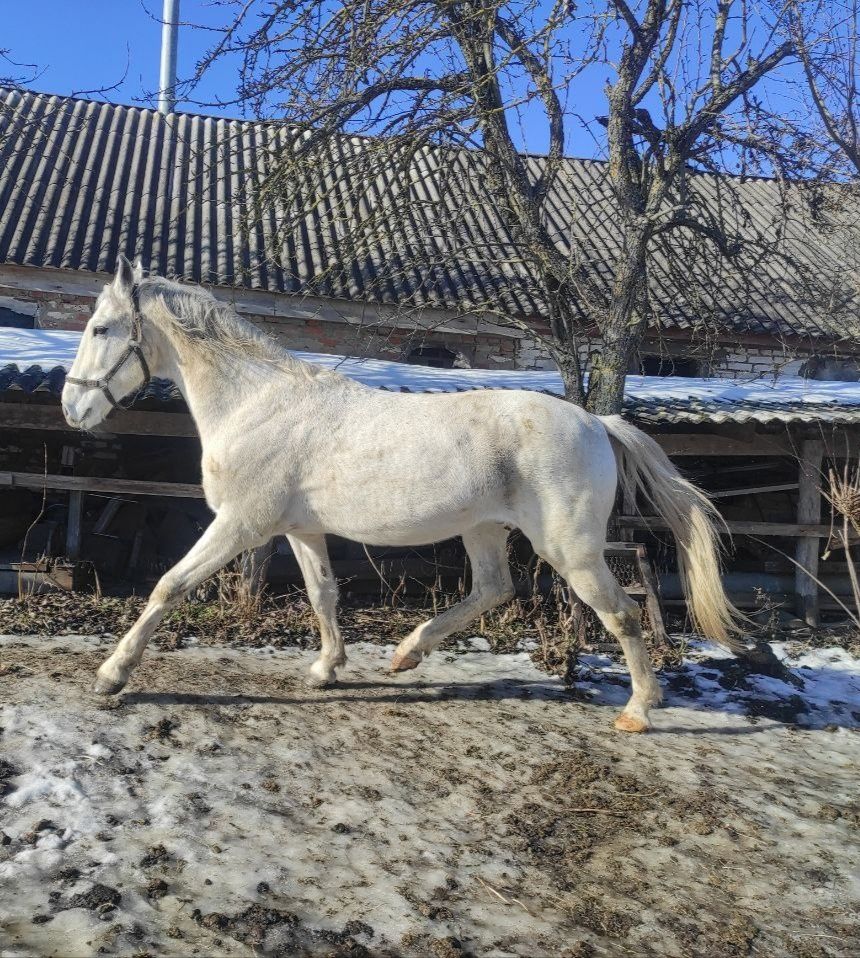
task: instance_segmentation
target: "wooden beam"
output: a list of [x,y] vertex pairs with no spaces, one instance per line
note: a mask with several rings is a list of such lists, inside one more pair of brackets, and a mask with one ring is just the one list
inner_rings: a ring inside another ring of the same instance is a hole
[[82,515],[83,517],[84,491],[76,490],[70,493],[67,525],[66,544],[66,556],[71,561],[77,561],[80,556]]
[[796,452],[786,438],[772,435],[751,434],[749,438],[740,438],[716,434],[657,434],[653,437],[669,457],[690,456],[727,456],[765,457],[776,456],[795,456]]
[[[811,626],[817,626],[819,622],[819,598],[817,581],[820,542],[818,537],[803,538],[797,543],[795,557],[798,566],[795,571],[796,609],[798,616]],[[797,517],[799,524],[819,523],[821,518],[821,501],[822,463],[825,444],[820,440],[807,440],[802,443],[799,467],[799,493]]]
[[[831,528],[827,525],[812,523],[783,523],[734,520],[726,520],[725,525],[730,534],[743,534],[766,537],[813,538],[827,538]],[[619,516],[618,521],[619,525],[637,530],[650,531],[669,531],[669,525],[661,519],[654,517],[630,516]],[[721,522],[718,528],[719,532],[726,532]]]
[[101,513],[92,530],[95,535],[106,535],[107,529],[123,504],[123,500],[118,498],[110,498]]
[[[106,422],[100,434],[125,435],[152,435],[188,438],[198,436],[197,429],[191,416],[185,413],[173,413],[153,411],[128,410],[112,414]],[[79,432],[67,424],[58,404],[45,404],[0,402],[0,429],[31,429],[51,431]]]
[[637,544],[636,551],[638,567],[642,582],[645,588],[645,600],[646,608],[652,628],[652,633],[655,641],[662,645],[666,645],[668,641],[659,601],[659,593],[657,585],[649,559],[646,548],[643,544]]
[[743,488],[731,489],[708,493],[709,498],[716,499],[738,497],[754,494],[793,490],[798,488],[798,483],[794,482]]
[[130,495],[158,496],[187,498],[204,498],[202,486],[193,484],[76,476],[47,475],[35,473],[9,472],[0,471],[0,486],[36,489],[49,489],[88,492],[115,493]]
[[74,575],[72,565],[68,564],[54,563],[48,571],[42,563],[22,562],[0,565],[0,595],[33,595],[56,589],[64,591],[72,591]]

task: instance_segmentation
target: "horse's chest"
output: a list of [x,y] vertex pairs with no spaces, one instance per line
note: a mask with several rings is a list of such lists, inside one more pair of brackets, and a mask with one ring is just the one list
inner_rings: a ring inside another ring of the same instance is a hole
[[[244,502],[263,496],[270,497],[275,492],[271,469],[267,469],[264,464],[251,455],[238,456],[216,452],[207,452],[202,458],[202,482],[207,501],[212,508],[217,508],[225,502],[230,500]],[[278,469],[278,485],[282,487],[284,482],[283,469]]]

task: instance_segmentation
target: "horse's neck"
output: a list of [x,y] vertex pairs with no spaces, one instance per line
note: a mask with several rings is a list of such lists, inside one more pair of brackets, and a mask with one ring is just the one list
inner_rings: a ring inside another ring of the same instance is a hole
[[253,386],[239,362],[229,371],[224,361],[213,361],[208,356],[204,360],[195,362],[183,362],[179,371],[181,382],[180,388],[196,424],[202,439],[216,434],[227,418],[231,410],[235,410],[250,393]]
[[251,398],[257,396],[276,379],[283,380],[284,387],[300,392],[307,387],[307,380],[298,369],[294,372],[279,367],[277,363],[250,357],[231,351],[220,354],[195,348],[193,343],[177,348],[177,344],[162,334],[161,357],[158,374],[175,382],[183,396],[204,442],[222,431],[231,414]]

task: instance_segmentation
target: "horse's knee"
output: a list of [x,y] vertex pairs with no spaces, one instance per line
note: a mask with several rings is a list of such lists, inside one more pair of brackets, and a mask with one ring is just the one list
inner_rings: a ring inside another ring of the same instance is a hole
[[633,600],[629,600],[629,604],[619,612],[615,613],[615,617],[618,623],[618,629],[620,634],[626,637],[635,638],[641,638],[641,612],[639,607]]
[[150,597],[150,601],[155,604],[163,606],[171,606],[177,603],[182,599],[184,592],[181,584],[169,575],[165,575],[159,581],[153,590]]

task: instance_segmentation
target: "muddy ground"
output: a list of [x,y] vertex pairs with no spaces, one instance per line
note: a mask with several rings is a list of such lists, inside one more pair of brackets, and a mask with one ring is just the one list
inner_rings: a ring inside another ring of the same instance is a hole
[[767,694],[734,693],[725,663],[705,659],[663,679],[670,694],[650,736],[616,734],[610,725],[627,692],[624,672],[598,660],[573,692],[539,670],[525,653],[491,654],[479,640],[431,657],[416,672],[394,677],[383,670],[391,649],[365,643],[350,645],[350,666],[336,689],[310,690],[302,680],[313,653],[298,649],[248,649],[198,645],[150,652],[122,697],[106,705],[90,693],[93,673],[113,640],[89,636],[0,638],[0,955],[395,955],[452,958],[459,955],[851,956],[860,954],[860,876],[858,872],[860,701],[850,699],[860,680],[844,650],[818,655],[806,672],[830,698],[782,712],[772,704],[803,692],[768,679]]

